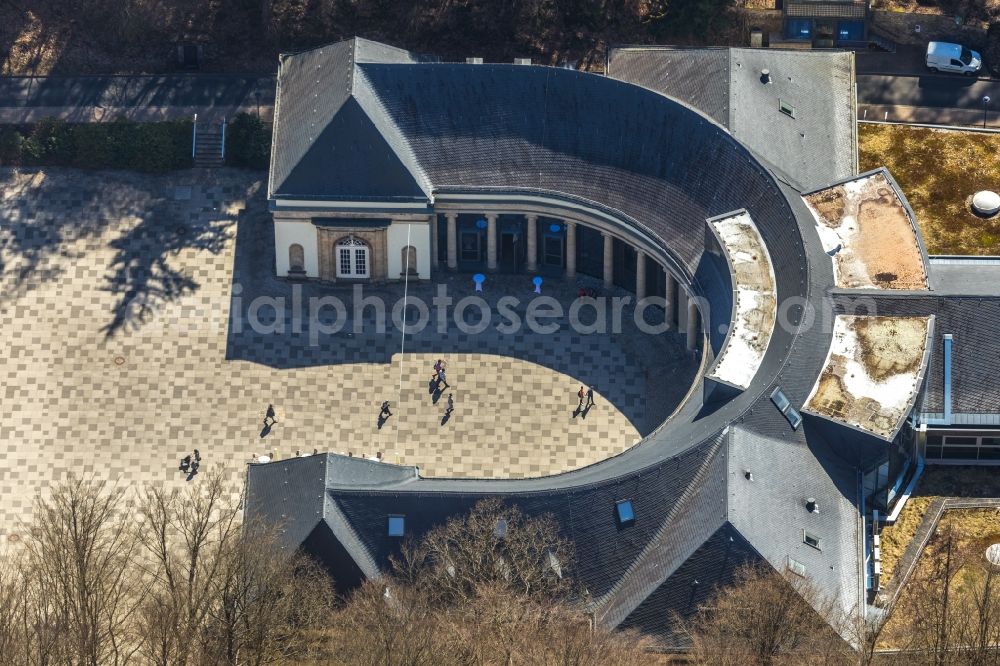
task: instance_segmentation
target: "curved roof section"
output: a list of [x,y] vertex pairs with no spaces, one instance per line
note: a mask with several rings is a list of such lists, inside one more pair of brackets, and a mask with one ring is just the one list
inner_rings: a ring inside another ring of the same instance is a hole
[[[435,193],[451,191],[554,193],[611,211],[630,225],[654,233],[692,274],[703,247],[703,220],[745,207],[757,222],[767,242],[769,232],[778,241],[794,218],[769,172],[721,126],[683,104],[646,89],[593,74],[541,66],[420,63],[416,56],[398,54],[377,63],[358,57],[355,40],[283,58],[279,76],[270,190],[271,198],[331,199],[432,198]],[[385,140],[367,140],[374,128]]]
[[725,343],[707,376],[743,389],[747,388],[759,369],[773,332],[777,314],[776,282],[769,254],[751,217],[745,211],[733,215],[709,221],[709,226],[714,232],[726,256],[733,282],[733,315]]
[[914,216],[898,186],[885,169],[878,169],[855,178],[803,195],[814,218],[824,249],[832,258],[837,286],[842,288],[861,289],[926,290],[928,260]]
[[912,408],[922,383],[929,356],[933,317],[852,316],[838,315],[835,321],[831,346],[825,365],[804,408],[809,412],[867,432],[887,441],[893,438]]

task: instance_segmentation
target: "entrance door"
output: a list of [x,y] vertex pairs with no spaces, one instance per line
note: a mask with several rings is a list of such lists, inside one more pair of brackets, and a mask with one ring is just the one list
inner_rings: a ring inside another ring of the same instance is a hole
[[544,235],[543,241],[542,266],[553,268],[562,268],[564,265],[564,244],[562,236],[550,235]]
[[481,261],[481,256],[480,233],[477,231],[467,230],[463,230],[460,235],[460,261],[465,262],[477,262]]
[[513,232],[505,232],[500,234],[500,250],[499,263],[504,270],[515,272],[518,268],[519,235]]

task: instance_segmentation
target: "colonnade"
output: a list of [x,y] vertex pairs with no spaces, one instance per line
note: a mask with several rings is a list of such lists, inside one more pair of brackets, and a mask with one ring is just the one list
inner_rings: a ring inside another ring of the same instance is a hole
[[[665,307],[667,315],[667,328],[672,329],[680,325],[682,311],[688,350],[693,350],[697,343],[699,312],[695,303],[684,290],[679,289],[678,282],[668,270],[664,270],[665,278]],[[537,272],[539,264],[537,230],[538,214],[526,214],[526,253],[525,268],[530,273]],[[577,273],[577,222],[565,219],[565,278],[574,279]],[[445,212],[447,228],[446,264],[449,271],[458,270],[458,249],[457,245],[458,227],[458,213]],[[487,271],[497,271],[497,227],[498,213],[487,213],[482,216],[486,219]],[[603,281],[606,288],[614,285],[614,236],[602,229],[603,245]],[[635,293],[637,301],[647,297],[646,253],[635,247],[636,257]],[[431,231],[433,264],[438,264],[437,215],[432,215]]]

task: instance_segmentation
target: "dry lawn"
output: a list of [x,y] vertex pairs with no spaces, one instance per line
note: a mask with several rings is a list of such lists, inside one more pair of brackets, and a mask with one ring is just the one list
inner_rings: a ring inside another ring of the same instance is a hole
[[[933,466],[927,468],[916,489],[894,525],[884,528],[881,534],[881,549],[884,581],[888,581],[894,573],[897,563],[913,537],[930,504],[935,497],[1000,497],[1000,476],[993,467]],[[957,512],[946,512],[945,516]]]
[[1000,255],[1000,216],[986,221],[970,213],[968,200],[976,192],[984,189],[999,190],[1000,183],[1000,134],[985,134],[970,132],[933,130],[900,126],[861,124],[859,128],[859,157],[862,171],[885,165],[901,187],[915,213],[929,254]]
[[936,577],[935,568],[946,558],[947,536],[949,532],[954,535],[953,561],[959,563],[958,572],[949,588],[954,603],[960,603],[981,584],[984,576],[985,552],[990,545],[1000,542],[1000,510],[991,509],[951,510],[944,512],[934,534],[921,556],[913,577],[903,591],[895,610],[887,622],[882,639],[883,647],[903,647],[912,636],[912,624],[914,620],[914,596],[922,585]]

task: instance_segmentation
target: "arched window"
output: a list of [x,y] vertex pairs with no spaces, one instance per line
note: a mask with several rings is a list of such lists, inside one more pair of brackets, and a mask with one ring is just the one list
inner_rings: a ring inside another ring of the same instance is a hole
[[291,244],[288,249],[289,255],[289,273],[294,273],[298,274],[305,273],[304,260],[304,247],[300,244]]
[[353,237],[349,237],[339,240],[336,246],[337,266],[337,277],[344,278],[367,278],[370,274],[370,259],[368,246],[362,241]]
[[418,275],[417,266],[417,252],[415,247],[409,245],[402,248],[401,253],[401,273],[413,276]]

